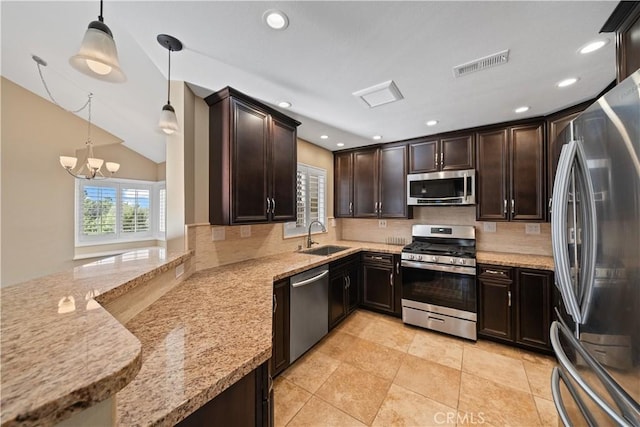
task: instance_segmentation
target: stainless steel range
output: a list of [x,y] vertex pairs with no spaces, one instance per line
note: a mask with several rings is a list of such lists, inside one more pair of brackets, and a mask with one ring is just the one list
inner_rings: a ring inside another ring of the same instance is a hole
[[404,247],[401,254],[402,276],[402,318],[404,323],[410,324],[454,335],[473,340],[477,340],[476,329],[477,313],[476,294],[475,228],[471,226],[427,225],[413,225],[412,230],[412,243]]

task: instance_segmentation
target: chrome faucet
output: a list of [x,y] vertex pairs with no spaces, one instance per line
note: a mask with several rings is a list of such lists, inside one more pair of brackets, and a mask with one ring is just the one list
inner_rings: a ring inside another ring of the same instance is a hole
[[321,227],[323,232],[327,231],[325,227],[320,221],[316,220],[314,220],[309,224],[307,240],[307,244],[306,246],[307,248],[311,248],[313,244],[318,244],[318,242],[313,241],[311,237],[311,228],[314,223],[318,223]]

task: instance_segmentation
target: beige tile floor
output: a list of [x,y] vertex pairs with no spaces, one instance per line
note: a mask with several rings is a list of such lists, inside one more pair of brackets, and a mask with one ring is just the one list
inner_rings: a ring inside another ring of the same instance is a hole
[[405,325],[398,319],[358,309],[303,357],[298,360],[275,380],[275,426],[282,426],[477,426],[558,426],[558,421],[550,393],[549,380],[554,362],[553,358],[482,340],[476,343]]

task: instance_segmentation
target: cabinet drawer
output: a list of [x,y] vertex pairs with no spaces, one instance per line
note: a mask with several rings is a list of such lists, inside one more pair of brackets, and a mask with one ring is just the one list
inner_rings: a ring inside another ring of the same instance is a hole
[[492,265],[478,265],[478,276],[484,279],[509,280],[513,280],[513,268],[509,267],[500,266]]
[[393,255],[391,254],[374,253],[370,252],[362,253],[362,261],[364,262],[371,263],[388,265],[393,266]]

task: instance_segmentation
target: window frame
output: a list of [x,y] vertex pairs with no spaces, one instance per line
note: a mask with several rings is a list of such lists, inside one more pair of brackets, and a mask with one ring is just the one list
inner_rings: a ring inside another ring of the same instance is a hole
[[[165,240],[165,232],[161,232],[159,221],[160,213],[160,190],[166,191],[166,181],[149,181],[115,178],[110,178],[106,180],[76,180],[75,185],[74,210],[74,239],[76,247],[82,247],[146,241],[157,240]],[[115,233],[108,235],[99,235],[89,236],[82,233],[84,187],[104,187],[116,189],[116,214]],[[138,232],[122,232],[122,189],[136,189],[149,190],[149,230]]]
[[[308,177],[310,172],[315,172],[315,174],[323,176],[323,198],[322,203],[324,212],[322,217],[317,219],[327,228],[328,217],[327,212],[327,187],[328,183],[327,170],[320,167],[298,162],[296,170],[296,190],[297,188],[297,173],[302,169],[307,176],[307,185],[309,181]],[[303,236],[307,234],[309,224],[306,223],[302,226],[297,226],[298,222],[298,217],[295,221],[289,222],[283,224],[283,234],[284,238],[290,238]],[[305,202],[305,216],[309,217],[310,209],[309,190],[307,186],[305,194],[306,195]],[[318,229],[312,230],[312,234],[322,233],[322,231]],[[296,217],[298,213],[297,204],[297,196],[296,199]]]

